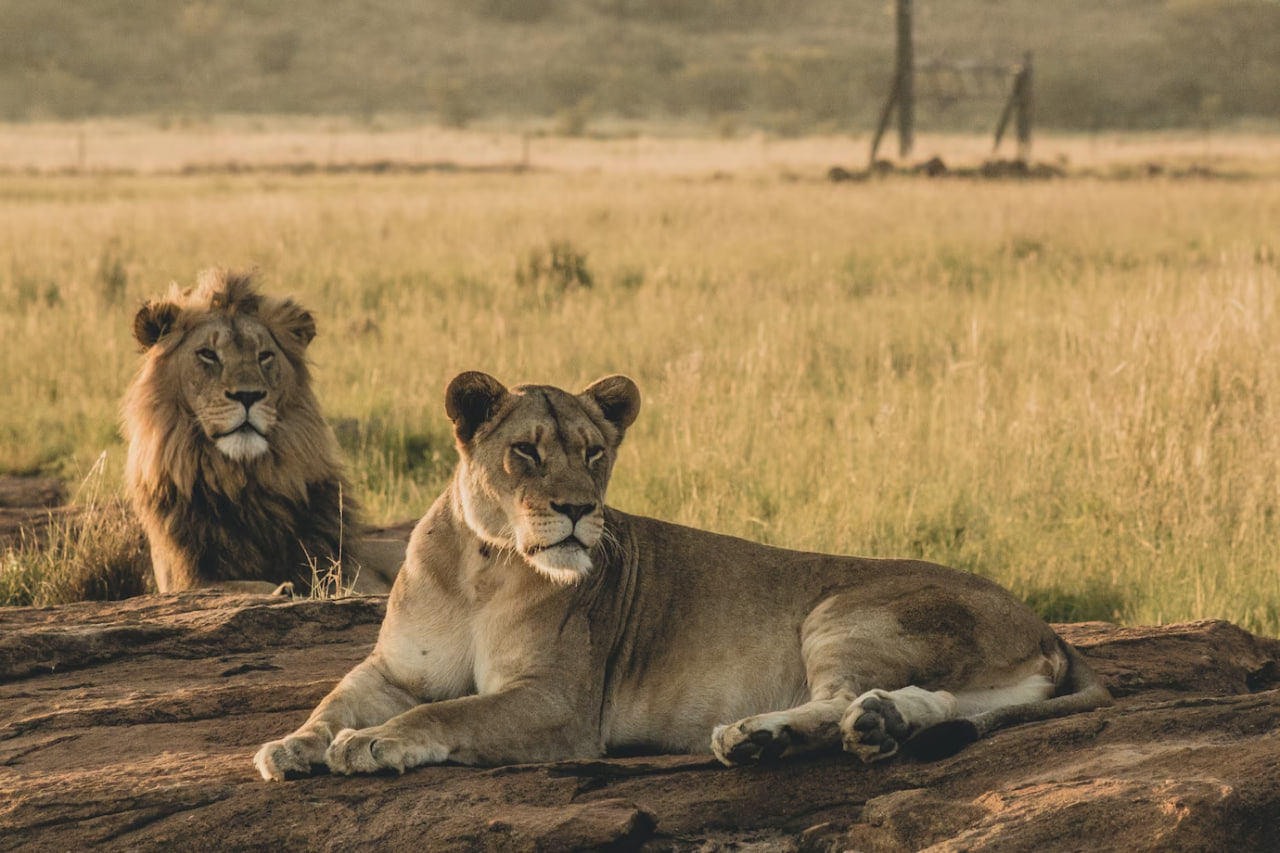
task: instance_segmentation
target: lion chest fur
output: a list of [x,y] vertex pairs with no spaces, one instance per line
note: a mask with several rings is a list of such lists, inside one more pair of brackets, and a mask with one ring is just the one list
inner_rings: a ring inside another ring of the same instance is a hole
[[187,494],[169,482],[145,494],[135,492],[135,505],[141,508],[151,545],[153,565],[164,589],[185,589],[212,582],[255,580],[306,585],[310,582],[312,566],[322,573],[344,549],[341,519],[344,513],[341,483],[333,479],[306,483],[301,496],[280,493],[250,482],[229,495],[200,478]]

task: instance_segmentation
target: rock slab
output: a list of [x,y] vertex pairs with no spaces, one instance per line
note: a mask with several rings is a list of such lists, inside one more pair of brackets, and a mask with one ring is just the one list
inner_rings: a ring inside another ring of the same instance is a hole
[[385,610],[385,597],[318,602],[193,593],[44,608],[0,608],[0,850],[458,850],[547,851],[590,849],[789,851],[1072,851],[1280,850],[1280,640],[1257,637],[1221,621],[1132,629],[1097,623],[1057,626],[1090,659],[1118,698],[1111,709],[1000,731],[946,760],[867,767],[845,754],[728,770],[706,756],[659,756],[575,761],[501,768],[429,767],[392,775],[341,779],[323,773],[277,785],[260,781],[250,762],[257,745],[294,729],[343,674],[369,653]]

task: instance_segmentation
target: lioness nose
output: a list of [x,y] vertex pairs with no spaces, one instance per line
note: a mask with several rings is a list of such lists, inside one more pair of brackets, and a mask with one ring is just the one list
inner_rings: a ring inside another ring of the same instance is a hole
[[594,503],[586,504],[562,504],[552,503],[550,508],[566,516],[574,523],[594,510],[596,505]]
[[241,403],[247,409],[266,396],[266,392],[256,391],[227,391],[225,393],[227,398]]

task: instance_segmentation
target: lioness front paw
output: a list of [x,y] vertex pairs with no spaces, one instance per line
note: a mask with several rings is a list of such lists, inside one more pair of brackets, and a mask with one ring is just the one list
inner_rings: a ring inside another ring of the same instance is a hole
[[312,756],[315,751],[308,742],[301,738],[292,736],[270,742],[262,746],[254,756],[254,765],[266,781],[284,781],[288,772],[303,774],[310,773],[313,762]]
[[[337,735],[327,751],[325,760],[331,771],[349,775],[359,773],[372,773],[387,767],[392,767],[402,773],[404,768],[403,762],[397,761],[390,743],[382,743],[367,730],[343,729]],[[373,749],[378,746],[377,753]]]
[[386,769],[393,769],[402,774],[405,769],[425,764],[442,762],[446,757],[443,750],[424,748],[381,726],[361,730],[345,729],[339,732],[326,752],[325,761],[333,772],[346,774],[371,773]]
[[841,723],[843,748],[869,763],[886,759],[895,755],[910,733],[910,727],[890,696],[883,691],[876,690],[863,694],[850,706]]
[[715,728],[712,737],[712,749],[717,758],[725,765],[732,766],[754,761],[775,759],[782,756],[792,744],[791,732],[786,725],[772,726],[760,723],[760,718],[748,718],[733,724]]

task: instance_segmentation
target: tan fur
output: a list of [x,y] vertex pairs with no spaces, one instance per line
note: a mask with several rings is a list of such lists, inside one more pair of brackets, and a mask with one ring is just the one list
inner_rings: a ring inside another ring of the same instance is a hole
[[175,284],[165,298],[146,303],[135,316],[134,334],[146,355],[123,403],[123,421],[129,448],[126,477],[130,499],[147,533],[158,590],[166,593],[201,586],[268,590],[287,582],[304,591],[310,584],[313,564],[322,574],[340,559],[348,579],[359,574],[358,589],[375,592],[389,589],[388,566],[359,567],[359,513],[341,468],[337,443],[313,393],[305,351],[317,331],[311,315],[294,301],[260,295],[249,274],[213,269],[202,272],[195,287],[184,289]]
[[396,581],[377,645],[368,659],[347,675],[294,734],[261,747],[254,763],[266,780],[324,765],[343,774],[448,761],[492,765],[641,751],[712,752],[727,764],[844,748],[870,762],[893,756],[902,746],[941,755],[1001,725],[1091,709],[1109,702],[1109,695],[1076,652],[1010,593],[979,577],[919,561],[863,559],[788,551],[616,511],[603,505],[616,449],[639,410],[639,392],[626,377],[608,377],[575,396],[547,386],[506,387],[482,373],[456,377],[445,398],[462,456],[454,480],[414,530],[404,570]]

